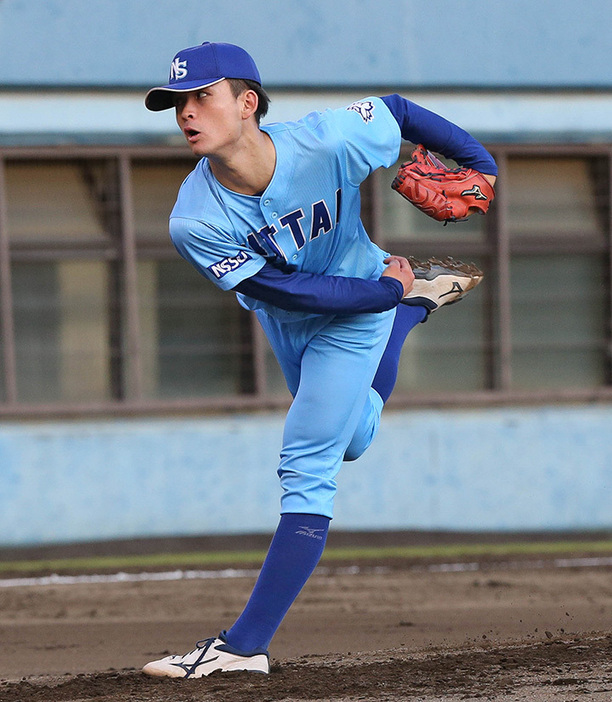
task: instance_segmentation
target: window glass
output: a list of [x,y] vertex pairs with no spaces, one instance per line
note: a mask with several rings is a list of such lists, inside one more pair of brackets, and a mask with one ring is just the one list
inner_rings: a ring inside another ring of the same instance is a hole
[[[137,356],[127,355],[139,351],[144,399],[215,397],[254,393],[255,386],[251,317],[229,293],[223,293],[178,257],[168,238],[168,218],[181,183],[197,162],[188,154],[166,159],[153,150],[130,158],[133,203],[122,203],[118,164],[123,151],[92,157],[73,149],[67,155],[28,160],[6,155],[6,220],[11,250],[18,402],[58,404],[108,402],[133,397]],[[531,391],[609,387],[609,214],[609,163],[606,153],[586,158],[545,154],[541,147],[533,156],[508,154],[504,190],[507,214],[502,221],[512,236],[510,250],[495,245],[497,218],[471,217],[468,221],[445,227],[424,215],[389,187],[399,165],[378,171],[362,185],[362,216],[369,232],[381,233],[384,249],[426,258],[433,253],[474,261],[488,272],[485,282],[458,305],[446,306],[412,331],[405,343],[399,366],[397,394],[468,393],[490,387],[498,309],[488,307],[495,298],[497,255],[511,255],[509,332],[510,353],[510,390]],[[139,348],[131,348],[125,307],[126,269],[121,254],[122,206],[133,212],[138,252]],[[266,392],[274,395],[287,393],[285,381],[268,345],[265,351]],[[6,402],[5,369],[0,367],[0,402]],[[0,363],[5,351],[0,333]]]
[[290,399],[290,395],[286,381],[279,364],[273,351],[266,338],[266,353],[265,357],[266,379],[266,389],[268,394],[275,395],[285,395]]
[[522,389],[547,388],[569,388],[590,387],[605,383],[605,309],[606,291],[603,261],[593,256],[552,256],[515,257],[511,264],[512,332],[512,375],[514,387]]
[[[483,389],[486,384],[486,343],[484,337],[485,283],[481,284],[458,303],[445,306],[431,313],[426,322],[418,325],[411,331],[403,347],[400,362],[396,392],[427,391],[438,392]],[[476,260],[477,265],[483,265]]]
[[4,360],[4,345],[3,336],[4,335],[0,334],[0,402],[4,402],[7,401],[6,392],[5,374],[4,367],[5,369]]
[[195,161],[179,161],[170,160],[162,162],[136,161],[132,163],[132,185],[134,204],[134,212],[136,235],[139,242],[170,243],[168,231],[168,219],[175,202],[180,185],[195,165]]
[[14,264],[12,277],[14,304],[18,398],[23,402],[63,402],[100,400],[109,398],[110,378],[108,272],[105,263],[65,261],[58,263]]
[[598,218],[594,162],[577,158],[513,158],[508,161],[507,189],[508,207],[508,225],[511,236],[541,236],[570,237],[580,235],[604,236],[603,219]]
[[85,162],[71,162],[21,161],[6,164],[7,216],[8,231],[11,242],[69,242],[88,241],[104,238],[106,234],[101,207],[96,203],[93,182],[97,168]]
[[388,169],[381,169],[375,174],[379,181],[376,185],[379,189],[381,204],[381,231],[385,241],[402,241],[418,239],[424,239],[432,241],[447,239],[460,235],[463,241],[478,241],[484,237],[484,218],[477,215],[471,216],[468,220],[450,224],[445,226],[441,223],[424,214],[398,193],[391,188],[391,184],[404,158]]
[[214,284],[206,280],[185,262],[177,258],[176,261],[141,261],[138,269],[140,298],[142,351],[145,382],[145,393],[148,397],[173,398],[236,394],[240,392],[245,360],[251,350],[251,344],[243,340],[240,308],[233,293],[220,291]]

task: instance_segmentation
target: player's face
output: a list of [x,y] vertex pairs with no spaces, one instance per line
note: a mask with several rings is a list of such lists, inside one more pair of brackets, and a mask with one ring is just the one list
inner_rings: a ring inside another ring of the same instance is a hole
[[241,135],[243,126],[243,104],[241,98],[234,97],[228,82],[224,80],[204,89],[175,95],[175,106],[177,122],[191,149],[195,155],[221,158],[230,156]]

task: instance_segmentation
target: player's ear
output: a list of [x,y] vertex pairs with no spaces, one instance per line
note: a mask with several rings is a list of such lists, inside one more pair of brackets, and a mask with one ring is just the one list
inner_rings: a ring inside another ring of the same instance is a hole
[[247,89],[241,94],[242,106],[242,113],[243,119],[248,119],[252,115],[254,115],[257,109],[259,99],[257,94],[254,90]]

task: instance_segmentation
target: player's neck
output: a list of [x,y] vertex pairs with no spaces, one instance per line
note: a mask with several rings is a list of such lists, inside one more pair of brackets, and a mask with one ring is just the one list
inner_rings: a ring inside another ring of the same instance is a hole
[[276,163],[276,152],[272,141],[267,133],[257,129],[257,132],[249,135],[230,154],[219,156],[209,156],[210,167],[215,178],[225,187],[236,192],[249,195],[256,195],[264,191],[272,179]]

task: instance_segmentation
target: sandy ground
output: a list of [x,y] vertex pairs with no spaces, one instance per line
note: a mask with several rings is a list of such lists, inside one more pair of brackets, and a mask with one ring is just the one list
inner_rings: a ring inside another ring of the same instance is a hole
[[554,567],[554,563],[522,562],[518,567],[490,561],[469,572],[428,572],[429,564],[364,564],[348,572],[344,564],[316,571],[288,615],[271,646],[272,675],[266,676],[232,673],[194,681],[153,680],[138,672],[143,664],[168,653],[187,652],[196,641],[228,627],[240,611],[252,588],[254,576],[224,579],[0,587],[0,702],[85,702],[166,702],[282,700],[421,700],[496,700],[502,702],[555,700],[561,702],[612,700],[612,567]]

